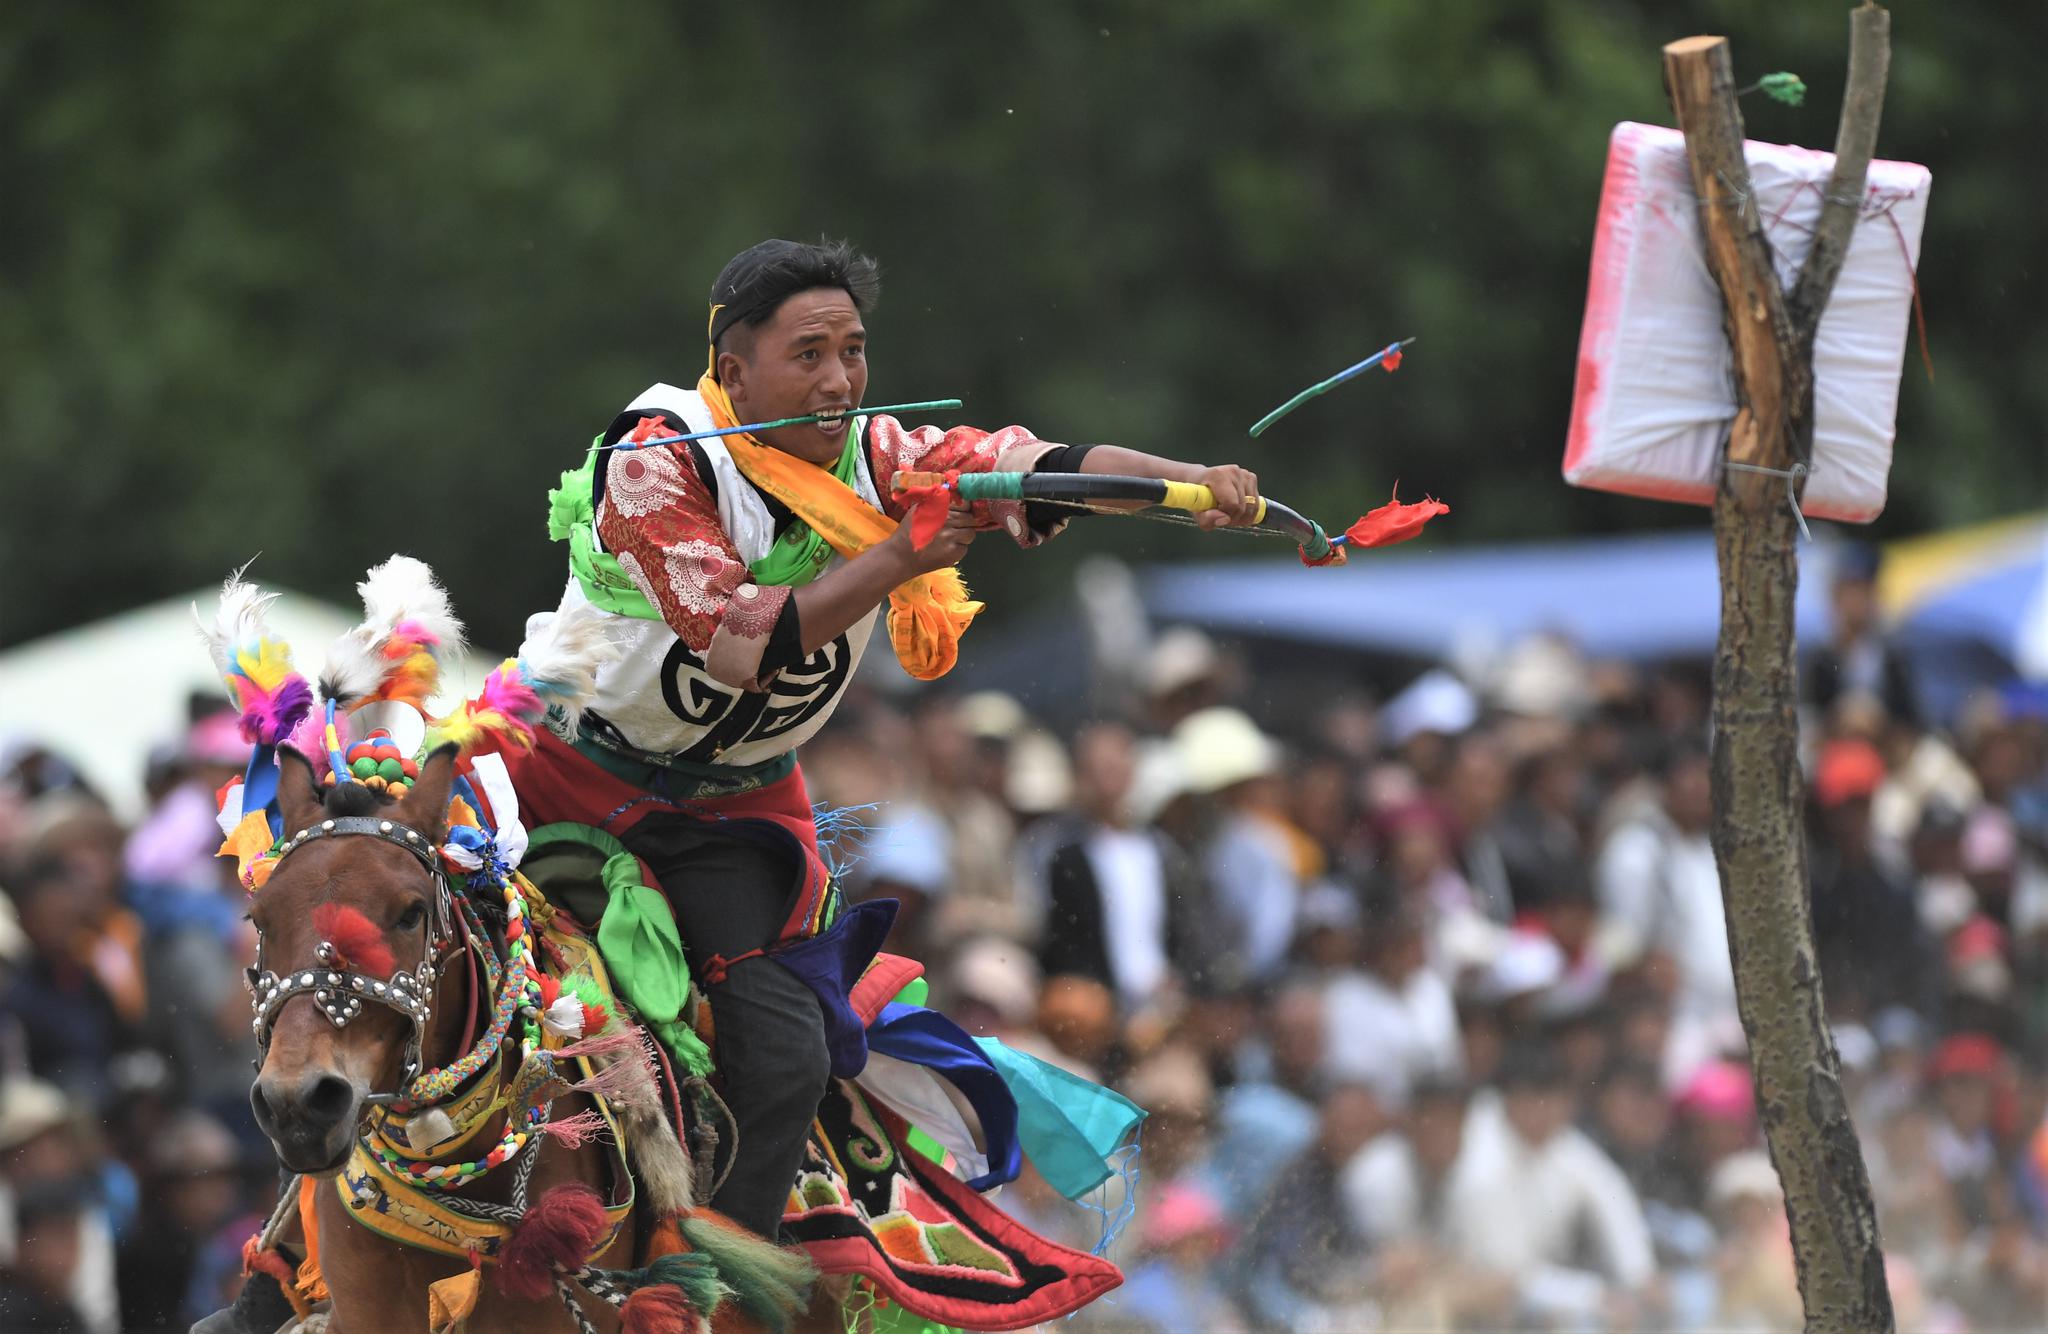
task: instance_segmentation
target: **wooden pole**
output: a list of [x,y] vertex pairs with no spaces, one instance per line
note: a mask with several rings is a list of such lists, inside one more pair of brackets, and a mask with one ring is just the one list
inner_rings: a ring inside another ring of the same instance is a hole
[[1813,341],[1858,216],[1877,131],[1888,63],[1888,12],[1867,0],[1851,14],[1850,74],[1836,146],[1837,161],[1812,246],[1790,297],[1779,286],[1742,150],[1744,137],[1729,46],[1722,37],[1691,37],[1664,47],[1665,77],[1687,148],[1711,270],[1720,286],[1736,374],[1738,410],[1728,442],[1724,468],[1713,509],[1723,604],[1713,681],[1713,834],[1737,987],[1763,1129],[1784,1190],[1808,1329],[1865,1333],[1895,1327],[1868,1178],[1850,1118],[1816,964],[1804,835],[1804,780],[1797,753],[1795,623],[1797,521],[1793,506],[1813,451]]

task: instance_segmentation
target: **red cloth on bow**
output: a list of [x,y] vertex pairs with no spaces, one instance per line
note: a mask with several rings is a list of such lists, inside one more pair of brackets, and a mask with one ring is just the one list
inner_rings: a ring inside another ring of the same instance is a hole
[[1390,502],[1366,514],[1348,528],[1345,535],[1353,547],[1375,547],[1391,545],[1406,541],[1420,534],[1425,525],[1431,518],[1451,512],[1448,505],[1433,498],[1410,504],[1398,502],[1398,487]]
[[954,499],[959,472],[953,469],[945,474],[942,482],[903,486],[895,494],[906,507],[914,548],[921,551],[935,539],[943,527]]

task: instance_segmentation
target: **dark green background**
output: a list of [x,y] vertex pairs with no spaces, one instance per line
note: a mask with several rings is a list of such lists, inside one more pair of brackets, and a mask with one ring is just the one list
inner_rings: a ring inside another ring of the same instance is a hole
[[[345,601],[365,565],[403,548],[438,566],[481,643],[514,644],[524,613],[557,597],[563,555],[545,541],[543,492],[585,441],[648,381],[696,376],[708,280],[730,253],[766,234],[851,236],[885,263],[885,296],[872,321],[875,401],[961,395],[967,421],[1255,466],[1269,492],[1338,523],[1402,487],[1453,502],[1439,545],[1704,521],[1702,512],[1571,490],[1559,478],[1591,232],[1608,130],[1621,118],[1667,122],[1658,46],[1695,31],[1728,33],[1743,78],[1790,68],[1812,87],[1804,110],[1744,99],[1754,138],[1831,145],[1846,49],[1846,5],[1812,0],[1643,6],[1573,0],[771,5],[598,4],[95,5],[15,0],[0,13],[0,641],[17,641],[208,581],[260,550],[257,577]],[[1909,358],[1884,536],[2008,513],[2048,497],[2042,261],[2045,6],[1940,4],[1898,3],[1881,155],[1928,163],[1936,179],[1921,270],[1937,378]],[[1173,560],[1244,554],[1241,544],[1121,522],[1032,558],[978,548],[968,570],[998,618],[1065,594],[1064,569],[1085,544]],[[1255,444],[1244,427],[1294,390],[1407,333],[1422,336],[1405,368],[1318,400]]]

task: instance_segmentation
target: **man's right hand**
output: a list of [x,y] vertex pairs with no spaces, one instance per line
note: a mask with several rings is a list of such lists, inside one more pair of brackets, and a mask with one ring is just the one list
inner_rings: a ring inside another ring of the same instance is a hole
[[956,498],[939,533],[921,550],[914,547],[911,537],[911,522],[906,518],[888,540],[899,545],[898,557],[905,561],[908,571],[906,579],[955,565],[963,558],[977,531],[970,505]]
[[902,522],[891,536],[854,559],[831,570],[794,592],[800,627],[800,646],[806,655],[814,652],[876,609],[900,585],[923,574],[957,564],[976,534],[974,519],[966,503],[954,503],[939,533],[920,551],[913,545],[909,521]]

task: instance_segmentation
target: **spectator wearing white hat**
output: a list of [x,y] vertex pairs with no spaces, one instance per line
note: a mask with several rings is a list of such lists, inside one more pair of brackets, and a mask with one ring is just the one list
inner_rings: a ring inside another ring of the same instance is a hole
[[882,822],[867,835],[859,860],[851,870],[861,899],[890,898],[899,904],[887,946],[892,952],[923,958],[931,957],[933,921],[950,888],[952,837],[947,825],[935,812],[917,803],[893,803]]
[[1803,1311],[1779,1178],[1768,1156],[1760,1150],[1749,1150],[1726,1159],[1715,1169],[1709,1185],[1707,1203],[1720,1231],[1718,1326],[1733,1329],[1790,1329],[1803,1324]]
[[[0,1329],[74,1329],[89,1334],[112,1334],[120,1325],[112,1223],[97,1194],[95,1152],[80,1129],[79,1108],[52,1084],[19,1075],[0,1076],[0,1271],[8,1280],[0,1286]],[[31,1324],[46,1314],[69,1319],[53,1324]]]
[[1427,786],[1435,787],[1447,774],[1453,754],[1453,742],[1478,722],[1480,704],[1470,688],[1447,670],[1434,669],[1423,674],[1388,702],[1381,716],[1382,731],[1388,746],[1398,753]]
[[1014,698],[989,690],[957,699],[941,696],[924,702],[914,716],[914,737],[924,776],[917,792],[923,805],[944,824],[948,889],[926,934],[934,945],[944,945],[980,933],[1012,934],[1018,929],[1018,908],[1009,854],[1015,834],[1015,820],[1004,799],[1004,783],[1015,744],[1027,727],[1024,712]]
[[1224,662],[1211,637],[1194,627],[1181,626],[1164,631],[1152,645],[1145,666],[1145,690],[1152,724],[1162,730],[1171,730],[1192,714],[1218,705],[1225,696]]
[[1042,977],[1030,950],[1018,943],[991,935],[964,943],[939,981],[939,1008],[972,1034],[1010,1039],[1029,1032],[1038,1001]]
[[1189,791],[1209,798],[1219,807],[1213,833],[1201,857],[1223,928],[1221,936],[1240,958],[1247,977],[1271,978],[1283,964],[1293,941],[1303,886],[1297,834],[1283,814],[1279,747],[1239,710],[1217,706],[1188,716],[1175,729],[1171,740]]

